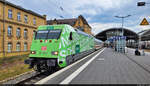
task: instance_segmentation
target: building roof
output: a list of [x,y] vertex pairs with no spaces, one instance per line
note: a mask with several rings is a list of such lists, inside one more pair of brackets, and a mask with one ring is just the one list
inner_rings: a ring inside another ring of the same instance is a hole
[[148,30],[143,30],[140,32],[138,32],[138,35],[142,36],[150,34],[150,29],[146,29]]
[[49,25],[53,24],[53,21],[56,21],[58,25],[59,24],[68,24],[72,26],[74,25],[77,20],[76,18],[71,18],[73,19],[57,19],[51,20],[47,20],[47,24]]
[[84,24],[86,24],[91,28],[87,21],[86,20],[81,14],[78,18],[74,18],[66,19],[57,19],[51,20],[47,20],[47,24],[49,25],[53,24],[53,21],[56,21],[58,25],[59,24],[68,24],[72,26],[73,26],[78,19],[79,18],[81,18],[82,19]]
[[146,29],[148,30],[144,30],[138,33],[138,34],[141,38],[142,41],[150,40],[150,29]]
[[20,10],[22,10],[33,15],[37,16],[41,18],[44,18],[45,20],[45,17],[41,15],[30,10],[28,10],[22,7],[9,2],[5,0],[0,0],[0,2],[5,3],[3,4],[9,5]]
[[[107,29],[95,35],[96,38],[102,40],[102,41],[106,41],[107,39],[107,34],[105,34],[109,31],[122,31],[122,28],[110,28],[108,29]],[[124,36],[126,36],[128,41],[129,39],[138,40],[138,36],[139,38],[138,34],[137,34],[134,32],[128,29],[124,28],[123,27],[124,32]]]
[[83,19],[83,23],[86,24],[91,28],[91,27],[86,20],[82,15],[78,16],[82,19]]

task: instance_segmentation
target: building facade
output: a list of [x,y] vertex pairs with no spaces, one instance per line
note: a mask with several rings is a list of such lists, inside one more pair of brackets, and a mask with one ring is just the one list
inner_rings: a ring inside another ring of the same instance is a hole
[[47,21],[47,25],[61,24],[68,24],[75,28],[75,29],[79,29],[89,34],[93,35],[91,32],[91,28],[87,21],[86,20],[81,14],[80,16],[77,17],[79,18],[65,19],[59,19],[49,20]]
[[33,35],[34,34],[36,30],[39,25],[45,25],[46,23],[46,15],[40,15],[30,10],[25,9],[19,6],[13,4],[9,2],[2,0],[0,0],[0,57],[4,57],[20,55],[27,54],[29,53],[30,47],[32,41]]

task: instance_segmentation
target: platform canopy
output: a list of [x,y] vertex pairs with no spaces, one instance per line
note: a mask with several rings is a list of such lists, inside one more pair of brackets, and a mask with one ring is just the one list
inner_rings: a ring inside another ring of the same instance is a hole
[[[112,36],[114,36],[121,35],[122,29],[122,28],[111,28],[107,29],[95,35],[96,38],[102,40],[102,41],[106,41],[107,39],[108,38]],[[126,40],[133,40],[137,41],[139,37],[138,34],[133,31],[132,31],[128,29],[123,28],[123,32],[124,30],[124,36],[126,36]]]
[[142,41],[149,41],[150,39],[150,29],[146,29],[148,30],[144,30],[138,33],[138,34],[141,38]]

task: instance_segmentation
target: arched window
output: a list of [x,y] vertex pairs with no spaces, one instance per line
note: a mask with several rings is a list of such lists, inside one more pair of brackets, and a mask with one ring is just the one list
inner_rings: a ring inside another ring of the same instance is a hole
[[35,35],[36,31],[34,29],[33,31],[33,35]]
[[17,28],[16,32],[16,36],[19,37],[20,37],[20,28]]
[[19,41],[16,45],[16,51],[20,51],[20,47],[21,45]]
[[33,38],[35,38],[36,31],[34,29],[33,32]]
[[7,51],[10,52],[12,51],[12,43],[10,41],[7,46],[8,46]]
[[24,46],[24,51],[27,51],[27,43],[25,41]]
[[24,29],[24,38],[27,39],[27,29]]
[[7,29],[8,34],[7,32],[8,36],[10,36],[12,35],[12,27],[10,26],[8,26],[8,31]]

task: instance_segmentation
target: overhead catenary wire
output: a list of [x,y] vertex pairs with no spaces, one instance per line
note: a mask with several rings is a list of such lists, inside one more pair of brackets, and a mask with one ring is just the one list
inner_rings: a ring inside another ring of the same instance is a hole
[[[51,5],[52,5],[56,7],[56,8],[60,10],[60,12],[64,12],[60,14],[68,13],[64,8],[64,7],[60,5],[57,1],[57,0],[56,1],[56,3],[52,2],[54,1],[49,0],[47,1],[51,3]],[[58,14],[60,18],[64,18],[64,16],[59,14]]]

